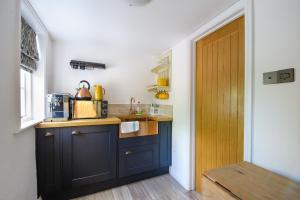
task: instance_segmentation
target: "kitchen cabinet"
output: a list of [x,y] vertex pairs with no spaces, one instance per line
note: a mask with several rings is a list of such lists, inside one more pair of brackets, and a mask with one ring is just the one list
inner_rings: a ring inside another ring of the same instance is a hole
[[75,188],[91,184],[97,183],[116,178],[116,169],[117,147],[117,140],[118,126],[107,125],[105,126],[91,126],[67,128],[62,129],[63,131],[63,170],[64,186],[67,188]]
[[36,155],[37,173],[38,193],[44,200],[51,199],[69,199],[99,191],[105,189],[129,183],[162,174],[168,173],[171,162],[171,146],[172,122],[159,122],[159,133],[155,135],[126,138],[118,138],[119,128],[118,124],[97,125],[66,127],[44,128],[36,128]]
[[60,190],[62,181],[61,172],[61,159],[60,154],[61,150],[60,141],[60,136],[59,129],[52,128],[50,129],[38,129],[36,135],[36,155],[37,165],[38,189],[39,193],[50,195],[50,196]]
[[172,159],[172,122],[160,122],[159,125],[159,149],[160,147],[159,163],[160,167],[166,167],[171,165]]
[[153,170],[159,168],[159,156],[158,135],[152,136],[138,137],[121,139],[119,147],[119,177],[124,177],[137,174],[144,172]]

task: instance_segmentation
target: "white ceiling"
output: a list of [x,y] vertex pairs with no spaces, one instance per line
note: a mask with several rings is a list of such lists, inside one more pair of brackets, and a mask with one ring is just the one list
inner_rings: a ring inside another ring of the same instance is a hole
[[152,53],[158,53],[171,47],[189,34],[196,30],[199,26],[215,16],[219,13],[227,8],[239,0],[153,0],[147,5],[143,7],[129,7],[126,0],[29,0],[32,5],[44,23],[54,40],[90,42],[114,46],[124,46],[128,48],[133,48],[146,50]]

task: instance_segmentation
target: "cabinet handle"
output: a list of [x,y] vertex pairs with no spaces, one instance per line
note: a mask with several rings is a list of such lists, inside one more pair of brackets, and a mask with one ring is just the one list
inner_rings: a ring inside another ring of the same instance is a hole
[[48,137],[53,136],[55,135],[51,132],[46,132],[45,137]]
[[76,130],[74,130],[73,132],[72,130],[72,135],[76,135],[80,134],[80,131]]
[[132,154],[132,152],[130,151],[126,151],[125,154],[126,155]]

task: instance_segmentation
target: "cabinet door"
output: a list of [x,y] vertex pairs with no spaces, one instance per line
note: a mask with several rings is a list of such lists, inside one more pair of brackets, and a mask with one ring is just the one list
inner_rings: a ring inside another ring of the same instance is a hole
[[119,177],[123,177],[132,175],[144,172],[153,170],[158,168],[159,164],[159,148],[157,143],[151,143],[153,144],[148,144],[133,146],[126,147],[119,150]]
[[61,186],[61,175],[60,177],[61,170],[60,165],[61,167],[60,148],[60,138],[59,129],[36,129],[36,151],[37,171],[38,187],[38,191],[42,196],[51,194],[60,190]]
[[172,122],[160,122],[159,125],[159,136],[160,154],[160,167],[166,167],[171,165],[172,159],[172,152],[171,154],[172,148]]
[[64,128],[63,135],[64,144],[63,151],[64,186],[67,188],[74,188],[104,181],[112,179],[116,177],[116,170],[117,138],[118,126],[114,125],[106,125],[104,126],[92,126],[68,128]]

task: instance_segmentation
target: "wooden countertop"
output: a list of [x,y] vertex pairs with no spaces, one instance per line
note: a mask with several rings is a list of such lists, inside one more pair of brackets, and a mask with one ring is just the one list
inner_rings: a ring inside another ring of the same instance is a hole
[[293,181],[292,180],[274,173],[270,171],[255,165],[251,164],[247,162],[240,162],[242,163],[230,165],[226,167],[211,170],[204,172],[204,176],[221,186],[227,191],[231,192],[234,196],[239,198],[237,199],[255,200],[278,199],[282,200],[289,199],[300,199],[300,184]]
[[42,122],[34,127],[37,128],[51,128],[66,127],[81,126],[100,125],[120,124],[121,123],[121,119],[124,118],[128,119],[131,117],[133,118],[131,119],[145,118],[149,118],[150,120],[154,120],[159,122],[168,121],[172,121],[173,119],[172,117],[168,116],[155,116],[145,115],[137,116],[134,115],[130,116],[126,116],[112,117],[100,119],[86,119],[72,120],[56,122]]
[[57,122],[43,122],[34,127],[37,128],[50,128],[67,127],[80,126],[99,125],[103,125],[120,124],[121,122],[121,120],[119,118],[115,117],[108,117],[110,118],[96,119],[85,119],[73,120]]
[[145,118],[150,120],[159,121],[157,122],[169,121],[173,121],[173,117],[164,115],[146,115],[148,114],[141,115],[137,115],[131,114],[133,115],[117,115],[116,117],[120,118],[122,120],[126,119],[127,120],[133,119],[132,120],[136,119],[140,119]]
[[157,116],[149,116],[149,118],[154,120],[157,121],[161,122],[168,121],[173,121],[173,117],[171,116],[167,116],[159,115]]

